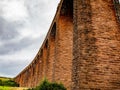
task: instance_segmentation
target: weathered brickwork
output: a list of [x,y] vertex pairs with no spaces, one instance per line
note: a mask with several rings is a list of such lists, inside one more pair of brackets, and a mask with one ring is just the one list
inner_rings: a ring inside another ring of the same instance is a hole
[[47,70],[47,76],[46,76],[49,80],[50,81],[55,81],[53,79],[54,75],[53,77],[54,73],[53,74],[54,70],[53,72],[54,68],[54,64],[55,56],[54,58],[55,52],[55,38],[56,37],[52,36],[51,37],[49,40],[49,52],[47,53],[49,53],[48,57],[49,55],[48,59]]
[[[72,59],[72,40],[73,42],[72,37],[72,32],[73,34],[72,30],[73,32],[72,22],[71,18],[66,18],[68,17],[61,16],[60,18],[59,16],[59,22],[58,20],[59,24],[59,25],[58,29],[59,28],[57,33],[58,33],[57,37],[55,38],[57,38],[56,47],[56,59],[55,63],[56,61],[55,66],[55,81],[62,81],[68,88],[71,84],[71,75]],[[64,23],[65,22],[67,23]]]
[[[91,59],[95,59],[93,58],[95,51],[94,38],[93,33],[91,29],[91,9],[90,0],[83,0],[85,1],[81,0],[82,1],[78,0],[74,0],[74,22],[73,43],[74,43],[73,46],[73,74],[72,78],[73,82],[73,86],[72,88],[73,90],[77,90],[84,89],[85,86],[87,87],[87,85],[85,85],[87,83],[86,76],[88,72],[89,71],[87,67],[91,67],[93,65],[89,64],[93,62],[89,61],[90,57]],[[91,51],[91,52],[89,51],[90,49]],[[89,62],[88,64],[86,63]],[[87,54],[88,53],[90,54]]]
[[73,61],[73,85],[72,90],[119,90],[120,88],[120,41],[120,31],[119,27],[115,14],[114,5],[112,0],[74,0],[74,23],[75,21],[74,30],[74,41],[73,52],[74,56]]
[[117,0],[61,0],[61,1],[58,7],[57,12],[48,32],[48,33],[39,51],[34,59],[19,75],[15,77],[15,81],[19,83],[21,87],[34,87],[38,85],[42,79],[46,78],[50,81],[62,82],[67,88],[67,90],[119,90],[120,88],[120,30],[120,2]]

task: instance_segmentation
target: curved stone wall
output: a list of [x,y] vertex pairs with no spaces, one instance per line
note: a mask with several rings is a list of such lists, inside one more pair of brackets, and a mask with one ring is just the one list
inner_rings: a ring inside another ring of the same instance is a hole
[[40,81],[44,78],[46,78],[50,81],[53,81],[62,82],[69,90],[71,86],[71,82],[72,64],[72,56],[73,38],[73,2],[69,0],[61,0],[60,4],[59,5],[54,19],[49,30],[45,40],[44,40],[43,44],[40,49],[33,61],[32,61],[30,65],[23,70],[19,75],[15,77],[15,81],[19,83],[21,87],[34,87],[38,85]]
[[45,77],[50,81],[62,82],[67,88],[69,90],[119,90],[120,88],[120,27],[119,18],[120,14],[119,13],[120,5],[117,0],[61,0],[60,4],[59,5],[54,19],[51,25],[45,40],[44,40],[43,44],[40,49],[35,58],[28,67],[25,68],[20,74],[15,77],[15,81],[19,83],[21,87],[34,87],[38,85],[41,80]]

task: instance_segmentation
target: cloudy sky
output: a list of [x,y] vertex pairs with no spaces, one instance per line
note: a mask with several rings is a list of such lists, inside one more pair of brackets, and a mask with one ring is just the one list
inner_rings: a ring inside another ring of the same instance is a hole
[[14,77],[22,70],[32,61],[39,49],[42,43],[49,28],[55,14],[57,6],[60,0],[18,0],[0,0],[0,76],[13,77]]

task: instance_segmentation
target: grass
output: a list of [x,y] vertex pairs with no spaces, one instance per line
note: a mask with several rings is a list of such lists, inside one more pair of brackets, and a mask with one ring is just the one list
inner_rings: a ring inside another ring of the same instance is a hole
[[[6,86],[0,86],[0,90],[27,90],[27,88],[19,87]],[[10,80],[14,80],[12,78],[2,77],[0,77],[0,80],[2,80],[2,82],[6,82]]]
[[0,86],[0,90],[10,90],[10,88],[5,86]]
[[5,81],[12,79],[13,78],[1,77],[0,76],[0,80]]
[[27,90],[27,88],[19,87],[10,87],[4,86],[0,86],[0,90]]
[[11,79],[9,80],[0,80],[0,86],[5,86],[14,87],[18,87],[19,85]]

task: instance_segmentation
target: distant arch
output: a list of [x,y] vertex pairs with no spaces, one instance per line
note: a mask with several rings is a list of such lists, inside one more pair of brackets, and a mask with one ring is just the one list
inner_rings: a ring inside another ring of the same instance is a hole
[[50,35],[54,40],[56,36],[56,21],[53,25]]
[[120,23],[120,0],[113,0],[115,10],[118,22]]

